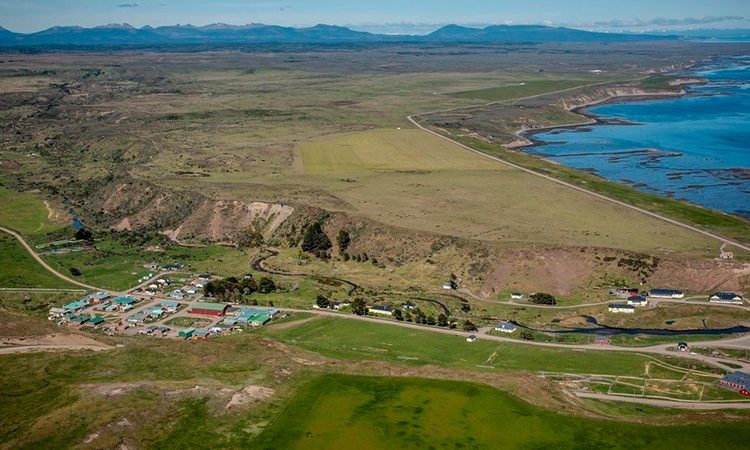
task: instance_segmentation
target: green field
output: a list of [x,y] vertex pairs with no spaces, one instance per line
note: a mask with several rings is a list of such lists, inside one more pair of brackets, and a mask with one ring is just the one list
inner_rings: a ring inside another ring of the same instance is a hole
[[0,233],[0,288],[76,288],[76,287],[52,275],[32,258],[21,244],[13,237],[5,233]]
[[358,360],[382,360],[421,365],[432,364],[449,367],[483,371],[502,370],[521,370],[613,375],[644,376],[645,364],[651,359],[635,354],[598,351],[582,351],[534,347],[521,344],[498,343],[481,340],[468,344],[462,336],[451,336],[425,331],[408,329],[392,325],[333,318],[318,318],[295,327],[278,331],[270,327],[259,332],[275,339],[335,358]]
[[59,230],[63,225],[50,222],[50,212],[41,199],[37,195],[30,193],[19,193],[0,185],[0,225],[14,230],[22,234],[41,234]]
[[333,195],[341,199],[359,214],[393,226],[468,238],[500,242],[535,242],[557,245],[612,247],[648,252],[670,249],[696,255],[705,255],[707,248],[718,248],[718,242],[681,228],[559,185],[485,158],[421,130],[373,130],[320,140],[300,147],[306,174],[298,182],[324,188]]
[[306,143],[300,146],[305,173],[341,173],[395,171],[471,170],[481,169],[503,171],[504,167],[494,165],[487,160],[462,151],[450,142],[417,129],[389,130],[380,129],[341,135],[330,138]]
[[742,449],[750,438],[750,428],[739,422],[674,426],[660,426],[595,420],[550,412],[523,402],[504,393],[485,386],[447,381],[405,378],[381,378],[328,375],[317,378],[302,387],[274,422],[254,442],[254,448],[273,449],[375,449],[390,448],[419,449],[436,448],[507,449],[570,449],[713,448]]
[[456,92],[449,94],[455,97],[477,99],[491,101],[499,101],[532,96],[550,92],[573,88],[591,83],[590,81],[570,79],[562,80],[535,80],[512,82],[502,86]]

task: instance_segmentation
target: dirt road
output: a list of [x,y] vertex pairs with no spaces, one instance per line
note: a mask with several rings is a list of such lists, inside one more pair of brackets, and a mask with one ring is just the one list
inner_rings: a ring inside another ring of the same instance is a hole
[[622,402],[649,405],[659,407],[664,407],[693,410],[712,410],[735,409],[750,409],[750,400],[745,402],[721,402],[699,401],[686,401],[646,398],[587,392],[576,392],[575,395],[580,398],[615,401]]
[[53,268],[37,254],[35,250],[17,233],[7,228],[0,226],[0,230],[11,235],[17,239],[19,243],[23,246],[32,257],[49,272],[58,278],[69,283],[91,290],[100,290],[95,287],[79,282],[65,275],[60,273]]

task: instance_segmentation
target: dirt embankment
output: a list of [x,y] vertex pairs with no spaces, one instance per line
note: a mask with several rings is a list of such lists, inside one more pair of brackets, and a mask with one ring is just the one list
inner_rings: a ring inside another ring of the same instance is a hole
[[192,191],[177,191],[158,187],[142,181],[117,182],[102,190],[93,200],[94,206],[97,210],[94,214],[97,221],[119,230],[149,230],[163,233],[175,240],[203,240],[215,242],[233,242],[242,234],[251,230],[263,234],[266,238],[270,237],[295,210],[291,206],[271,203],[218,200],[211,199]]

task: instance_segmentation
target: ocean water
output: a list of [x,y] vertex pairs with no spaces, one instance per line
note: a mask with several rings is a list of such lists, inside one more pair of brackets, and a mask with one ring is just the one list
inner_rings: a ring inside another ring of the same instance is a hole
[[557,129],[533,135],[545,145],[529,147],[527,151],[575,168],[593,172],[607,179],[623,182],[641,190],[678,199],[683,199],[702,206],[750,218],[750,56],[722,60],[692,72],[678,75],[703,77],[709,80],[709,84],[689,87],[687,96],[679,98],[605,104],[590,108],[590,112],[604,119],[618,119],[629,124],[605,124],[567,129]]

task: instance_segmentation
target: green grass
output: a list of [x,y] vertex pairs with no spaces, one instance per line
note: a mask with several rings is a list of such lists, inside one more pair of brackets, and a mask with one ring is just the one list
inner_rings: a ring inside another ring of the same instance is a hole
[[430,364],[483,371],[492,370],[515,370],[542,371],[591,374],[643,376],[647,358],[635,354],[598,351],[580,351],[534,347],[522,344],[500,343],[481,340],[468,344],[463,337],[446,335],[425,331],[408,329],[392,325],[333,318],[320,318],[293,328],[277,331],[272,328],[263,329],[258,332],[272,338],[335,358],[359,360],[382,360],[421,365]]
[[4,233],[0,233],[0,288],[76,288],[76,287],[52,275],[32,258],[28,253],[15,238]]
[[43,202],[37,195],[30,193],[20,193],[12,190],[0,185],[0,225],[10,228],[22,234],[40,234],[52,232],[58,230],[64,226],[59,224],[51,223],[49,219],[49,212]]
[[82,271],[81,280],[99,287],[122,290],[136,285],[139,278],[152,271],[144,268],[145,264],[153,262],[162,263],[181,263],[192,268],[195,272],[217,272],[223,275],[234,275],[247,271],[249,259],[242,251],[220,246],[194,247],[180,247],[174,246],[166,247],[164,252],[145,252],[141,247],[127,244],[115,238],[108,238],[97,241],[95,251],[67,254],[46,257],[47,263],[66,274],[72,266]]
[[615,449],[660,448],[745,448],[750,431],[745,423],[735,422],[673,426],[661,426],[596,420],[559,414],[533,406],[489,387],[460,382],[405,378],[385,378],[327,375],[318,378],[303,386],[278,417],[254,442],[254,449],[349,449],[410,448],[533,449],[553,448],[560,449],[599,448]]
[[464,98],[478,99],[490,101],[499,101],[525,97],[582,86],[591,83],[588,81],[571,79],[573,80],[537,80],[513,82],[506,85],[497,87],[456,92],[449,94],[455,97]]

